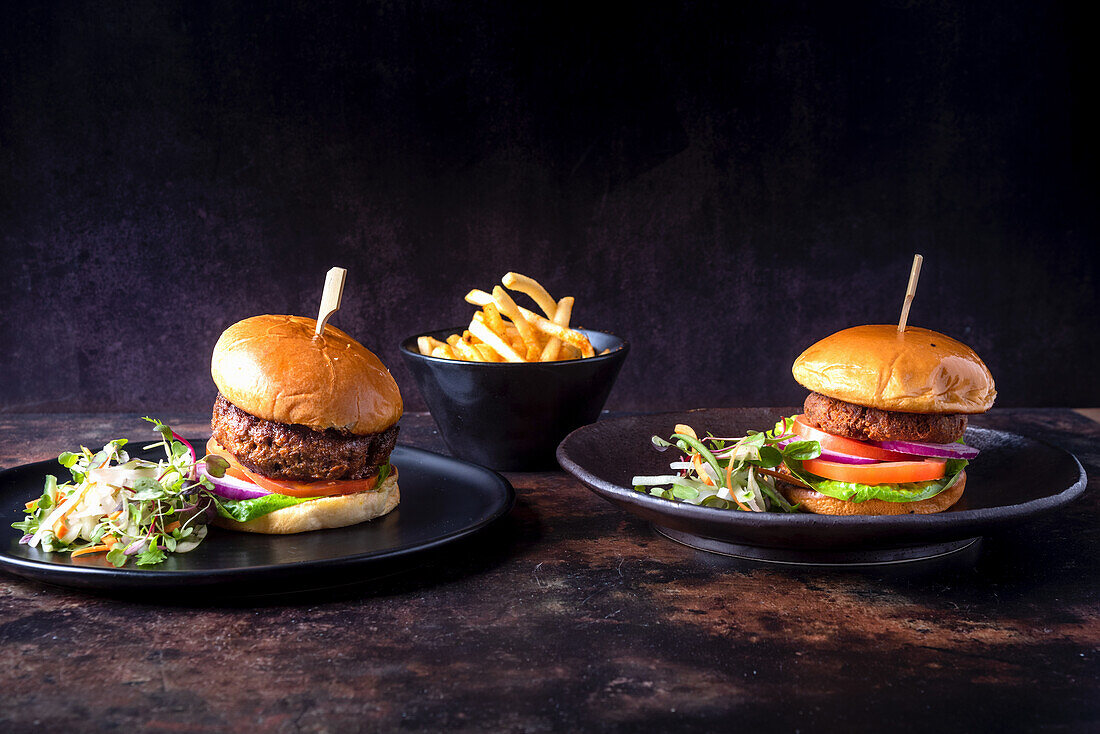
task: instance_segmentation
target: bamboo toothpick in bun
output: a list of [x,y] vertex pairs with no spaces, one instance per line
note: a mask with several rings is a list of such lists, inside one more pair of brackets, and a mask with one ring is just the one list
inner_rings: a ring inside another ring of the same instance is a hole
[[923,256],[915,253],[914,257],[907,289],[903,304],[902,310],[897,329],[899,333],[905,331],[911,306],[915,296],[918,281],[923,260]]
[[333,266],[327,273],[316,323],[315,334],[319,337],[323,335],[326,324],[330,317],[340,308],[347,269]]

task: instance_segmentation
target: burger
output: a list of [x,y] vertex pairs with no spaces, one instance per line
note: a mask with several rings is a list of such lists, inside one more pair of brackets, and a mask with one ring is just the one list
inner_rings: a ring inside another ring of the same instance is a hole
[[784,421],[783,428],[806,440],[820,443],[821,456],[801,461],[789,459],[784,463],[789,482],[780,484],[785,497],[809,512],[836,515],[868,515],[927,514],[945,511],[960,501],[966,485],[965,467],[979,452],[963,442],[968,416],[990,409],[997,395],[991,373],[974,351],[964,344],[938,332],[911,326],[900,333],[894,325],[865,325],[842,330],[808,347],[793,364],[794,379],[811,391],[804,404],[803,413]]
[[231,325],[220,337],[212,353],[211,374],[219,392],[214,405],[204,473],[217,496],[215,524],[235,530],[258,533],[285,534],[353,525],[390,513],[399,503],[398,472],[388,461],[396,443],[403,406],[399,389],[386,367],[373,353],[339,329],[326,325],[322,335],[316,336],[314,319],[284,315],[259,315]]

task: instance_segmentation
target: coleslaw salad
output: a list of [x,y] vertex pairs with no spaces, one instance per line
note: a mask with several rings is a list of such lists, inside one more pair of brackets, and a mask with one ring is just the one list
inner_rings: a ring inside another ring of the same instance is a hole
[[654,435],[651,442],[659,450],[678,449],[681,455],[668,466],[672,473],[650,476],[633,476],[632,481],[635,491],[674,501],[740,511],[763,512],[796,512],[799,508],[787,501],[775,488],[775,480],[781,475],[775,470],[788,459],[799,460],[816,459],[822,452],[817,441],[800,440],[793,432],[789,420],[784,419],[770,432],[752,432],[740,437],[717,437],[709,434],[701,439],[692,427],[682,424],[676,425],[670,440]]
[[[113,439],[96,453],[82,446],[79,452],[61,453],[57,461],[71,473],[71,481],[60,483],[55,475],[47,475],[42,496],[26,504],[26,517],[11,526],[25,532],[19,542],[50,552],[68,552],[73,558],[105,552],[107,561],[119,568],[131,560],[140,567],[162,563],[169,553],[186,553],[197,547],[207,535],[206,518],[210,503],[210,480],[196,471],[200,462],[191,445],[162,422],[146,417],[163,440],[144,447],[148,450],[163,446],[165,457],[157,461],[130,457],[125,449],[127,439]],[[213,462],[205,461],[205,471],[215,474],[225,470],[215,456]]]

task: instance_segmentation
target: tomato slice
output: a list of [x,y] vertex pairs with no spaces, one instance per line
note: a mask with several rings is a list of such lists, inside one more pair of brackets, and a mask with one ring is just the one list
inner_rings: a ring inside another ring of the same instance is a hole
[[[242,469],[239,469],[231,464],[226,470],[226,475],[230,476],[243,481],[250,482],[252,481]],[[223,455],[218,454],[224,458],[229,459]]]
[[312,482],[304,482],[288,480],[276,480],[265,477],[244,467],[232,454],[211,437],[206,446],[207,453],[218,455],[230,463],[227,473],[236,478],[251,482],[262,488],[272,492],[294,497],[314,497],[333,496],[357,493],[372,490],[377,483],[377,474],[366,479],[356,480],[320,480]]
[[793,429],[794,433],[804,439],[818,441],[822,449],[848,455],[888,462],[914,460],[912,455],[885,450],[871,445],[865,442],[854,439],[833,435],[811,425],[804,415],[793,416]]
[[827,479],[870,485],[885,484],[894,484],[942,479],[945,475],[945,461],[932,459],[916,461],[885,462],[873,464],[847,464],[816,459],[802,461],[802,467],[807,471]]
[[251,481],[259,486],[272,492],[294,497],[318,497],[350,494],[367,491],[374,488],[377,481],[377,475],[361,480],[320,480],[312,482],[303,482],[288,480],[273,480],[244,468],[244,472]]

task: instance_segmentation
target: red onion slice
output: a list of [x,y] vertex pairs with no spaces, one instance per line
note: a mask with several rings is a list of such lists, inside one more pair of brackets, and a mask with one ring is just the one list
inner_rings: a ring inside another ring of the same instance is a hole
[[823,460],[847,464],[870,464],[879,463],[878,460],[869,458],[855,456],[826,450],[822,450],[819,458]]
[[[867,464],[880,463],[875,459],[856,456],[823,449],[819,458],[824,460],[847,464]],[[788,439],[788,440],[777,442],[777,446],[784,447],[796,440],[803,440],[801,439]]]
[[874,444],[880,448],[923,457],[953,459],[973,459],[980,451],[973,447],[957,443],[939,444],[902,441],[884,441]]
[[222,477],[214,477],[207,472],[205,463],[200,462],[197,466],[200,475],[207,478],[212,484],[214,493],[231,500],[245,500],[265,496],[272,493],[250,482],[246,482],[227,475]]

